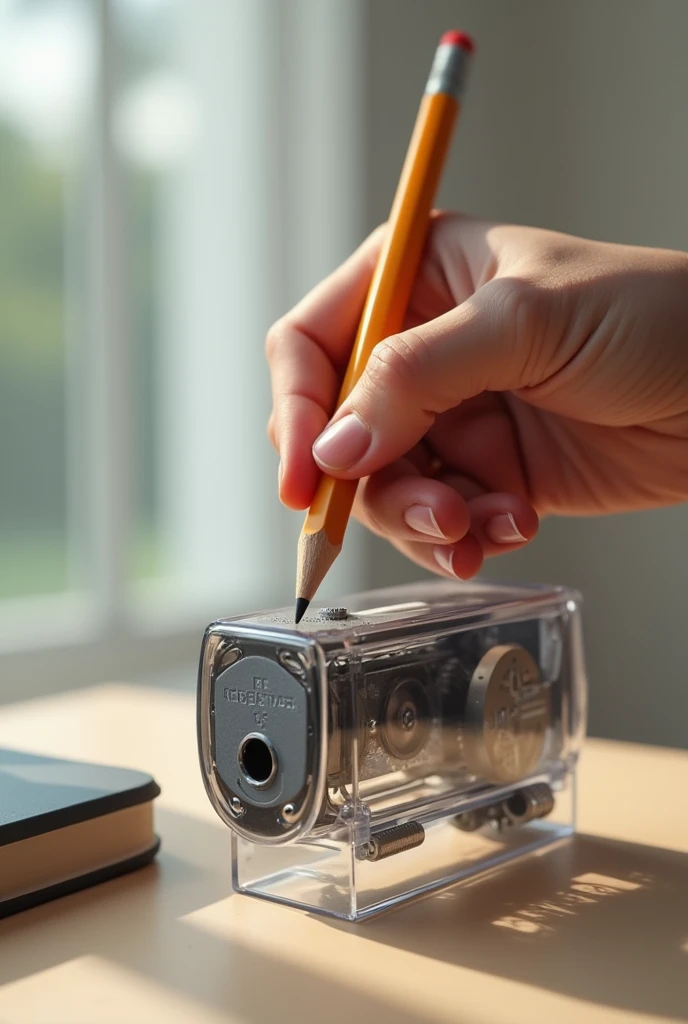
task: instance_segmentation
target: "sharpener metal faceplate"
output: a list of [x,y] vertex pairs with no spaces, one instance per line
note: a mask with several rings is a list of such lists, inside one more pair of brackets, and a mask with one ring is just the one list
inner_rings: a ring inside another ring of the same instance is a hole
[[210,716],[199,715],[199,745],[208,795],[220,816],[239,834],[246,836],[260,834],[266,844],[279,844],[291,841],[311,829],[323,797],[327,749],[326,710],[316,647],[293,636],[285,637],[283,646],[250,629],[234,629],[229,636],[220,626],[211,626],[204,640],[205,655],[199,694],[200,705],[212,708]]

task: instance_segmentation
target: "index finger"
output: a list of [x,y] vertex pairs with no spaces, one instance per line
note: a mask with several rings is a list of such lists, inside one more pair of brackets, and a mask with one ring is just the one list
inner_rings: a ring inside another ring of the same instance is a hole
[[287,314],[272,326],[266,340],[266,353],[270,369],[273,401],[272,431],[281,462],[280,498],[287,506],[297,509],[306,508],[311,502],[320,472],[312,457],[312,445],[326,425],[334,409],[342,375],[351,350],[382,239],[383,229],[378,229],[332,274],[317,286]]

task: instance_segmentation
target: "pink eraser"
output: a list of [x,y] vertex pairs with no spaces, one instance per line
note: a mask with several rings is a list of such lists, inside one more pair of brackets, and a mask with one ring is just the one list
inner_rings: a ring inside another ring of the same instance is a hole
[[440,39],[440,45],[453,45],[461,47],[469,53],[474,53],[475,49],[475,45],[471,37],[466,33],[454,30],[445,32]]

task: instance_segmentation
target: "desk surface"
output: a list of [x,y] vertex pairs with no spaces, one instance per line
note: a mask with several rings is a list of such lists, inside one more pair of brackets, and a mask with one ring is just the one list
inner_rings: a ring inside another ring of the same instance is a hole
[[[43,753],[138,767],[153,773],[164,789],[157,809],[157,829],[164,841],[158,864],[147,869],[0,922],[0,1024],[124,1024],[309,1021],[331,1024],[420,1024],[424,1022],[622,1022],[688,1020],[688,753],[589,741],[582,760],[580,834],[572,843],[468,886],[458,887],[362,925],[337,924],[230,893],[228,834],[207,803],[197,767],[193,697],[189,693],[111,685],[0,709],[0,744]],[[598,889],[578,888],[581,876],[597,876]]]

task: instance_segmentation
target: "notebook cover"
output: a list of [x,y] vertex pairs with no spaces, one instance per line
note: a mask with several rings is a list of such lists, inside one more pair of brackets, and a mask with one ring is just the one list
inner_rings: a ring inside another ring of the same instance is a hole
[[[0,846],[17,842],[153,800],[161,791],[151,775],[134,770],[41,756],[2,748],[0,752]],[[0,902],[0,918],[57,897],[101,882],[150,863],[159,849],[160,842],[157,836],[149,849],[132,857],[41,889]]]

